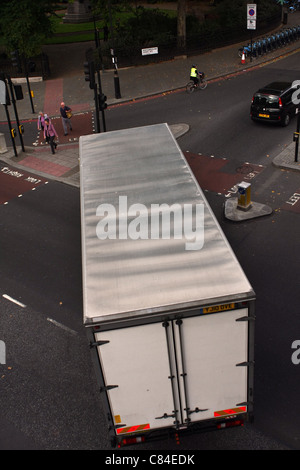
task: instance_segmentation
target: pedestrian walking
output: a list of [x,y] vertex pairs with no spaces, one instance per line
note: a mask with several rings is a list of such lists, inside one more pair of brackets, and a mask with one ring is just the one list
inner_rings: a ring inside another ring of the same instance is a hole
[[[40,110],[38,117],[37,126],[38,130],[42,130],[43,132],[44,128],[44,123],[45,117],[43,112],[41,111]],[[47,118],[47,115],[46,116]]]
[[48,137],[52,153],[53,154],[55,154],[55,150],[57,146],[57,144],[54,140],[56,135],[56,137],[58,137],[57,133],[53,125],[50,121],[48,117],[45,120],[44,133],[44,137],[46,138]]
[[70,130],[71,131],[72,131],[72,127],[71,120],[70,120],[72,116],[72,111],[70,107],[66,106],[64,102],[62,102],[61,105],[60,109],[60,113],[62,118],[62,122],[65,136],[68,135],[68,126]]
[[[49,116],[41,111],[39,113],[37,124],[38,130],[44,132],[45,120]],[[46,137],[46,142],[49,143],[49,139],[50,138]]]

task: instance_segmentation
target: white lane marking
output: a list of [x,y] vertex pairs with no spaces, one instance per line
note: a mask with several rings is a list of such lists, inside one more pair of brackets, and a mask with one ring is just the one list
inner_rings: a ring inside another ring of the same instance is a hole
[[18,305],[23,308],[27,307],[26,306],[26,305],[13,298],[6,294],[3,294],[2,297]]
[[77,335],[77,332],[62,324],[53,319],[49,318],[47,318],[47,322],[48,321],[52,323],[56,326],[74,335]]

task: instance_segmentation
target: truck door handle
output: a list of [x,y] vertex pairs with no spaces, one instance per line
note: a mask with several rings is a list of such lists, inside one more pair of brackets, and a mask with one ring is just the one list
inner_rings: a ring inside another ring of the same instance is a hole
[[187,409],[188,416],[189,415],[193,413],[204,412],[210,410],[208,409],[200,409],[197,407],[193,410],[191,410]]
[[174,418],[176,417],[175,413],[173,414],[168,415],[167,413],[163,413],[165,414],[159,417],[154,418],[157,419],[161,419]]

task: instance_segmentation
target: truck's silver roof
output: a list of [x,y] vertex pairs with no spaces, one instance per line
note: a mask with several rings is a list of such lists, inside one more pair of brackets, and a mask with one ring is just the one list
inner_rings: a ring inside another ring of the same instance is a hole
[[[80,137],[80,168],[83,280],[84,324],[131,318],[143,315],[153,315],[161,312],[207,305],[213,303],[247,299],[255,295],[222,231],[167,124],[147,126]],[[97,225],[101,218],[96,215],[97,206],[110,203],[118,210],[120,196],[127,196],[128,207],[139,202],[149,208],[154,204],[199,204],[204,203],[204,246],[198,250],[186,250],[186,239],[121,239],[99,239],[96,232]]]

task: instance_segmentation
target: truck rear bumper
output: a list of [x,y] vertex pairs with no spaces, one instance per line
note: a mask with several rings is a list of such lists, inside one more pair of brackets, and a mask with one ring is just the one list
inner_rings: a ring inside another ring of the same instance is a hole
[[139,444],[148,441],[160,441],[166,439],[174,439],[179,444],[181,439],[179,438],[194,434],[220,430],[231,427],[243,426],[247,422],[253,422],[253,415],[248,413],[242,413],[244,414],[239,414],[222,419],[215,419],[196,422],[186,427],[181,427],[180,429],[172,428],[166,428],[156,429],[152,431],[148,431],[141,433],[132,433],[122,437],[116,436],[111,439],[111,447],[121,447]]

